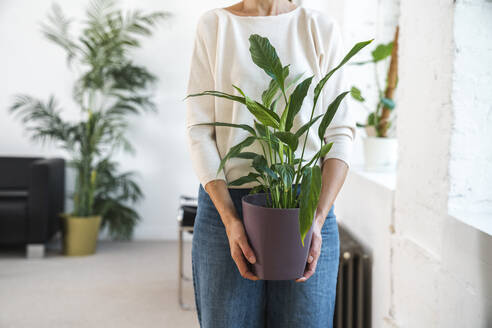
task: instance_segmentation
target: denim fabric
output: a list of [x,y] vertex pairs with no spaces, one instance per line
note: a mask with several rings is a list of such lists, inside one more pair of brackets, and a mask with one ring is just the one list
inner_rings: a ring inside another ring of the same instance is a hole
[[[204,328],[260,328],[267,327],[320,328],[332,327],[335,299],[339,257],[339,239],[337,223],[332,206],[322,229],[322,249],[315,274],[303,284],[292,281],[252,281],[242,278],[230,254],[229,245],[224,226],[215,207],[206,191],[200,186],[199,190],[198,207],[192,245],[192,266],[196,305],[200,326]],[[242,221],[242,210],[241,197],[249,193],[249,189],[229,189],[233,202]]]

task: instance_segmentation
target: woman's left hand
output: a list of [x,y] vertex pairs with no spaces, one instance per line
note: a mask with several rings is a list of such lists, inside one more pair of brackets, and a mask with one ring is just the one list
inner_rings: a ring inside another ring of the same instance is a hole
[[304,282],[312,276],[315,272],[317,264],[321,251],[322,239],[321,230],[322,224],[320,224],[320,220],[316,218],[313,226],[313,231],[310,248],[305,272],[304,271],[303,277],[296,279],[296,282]]

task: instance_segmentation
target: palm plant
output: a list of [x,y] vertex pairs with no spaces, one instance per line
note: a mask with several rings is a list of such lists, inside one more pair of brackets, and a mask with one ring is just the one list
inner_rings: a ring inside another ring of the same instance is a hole
[[82,30],[78,36],[72,36],[69,29],[73,21],[66,18],[58,5],[53,5],[47,24],[42,24],[42,31],[45,37],[66,51],[67,63],[80,74],[73,87],[73,98],[80,109],[80,119],[76,121],[64,120],[61,114],[63,112],[52,95],[46,102],[27,95],[18,95],[10,108],[11,112],[18,114],[33,140],[53,142],[69,153],[71,158],[70,165],[76,170],[76,181],[73,199],[74,206],[72,216],[87,217],[93,215],[102,215],[102,227],[107,227],[111,238],[130,239],[134,228],[140,219],[139,214],[130,207],[144,196],[136,181],[134,172],[119,172],[118,164],[110,158],[120,149],[134,154],[134,149],[125,135],[128,127],[128,115],[152,111],[156,110],[149,88],[155,83],[156,77],[144,67],[134,63],[131,57],[131,50],[140,47],[140,38],[151,36],[153,29],[160,20],[170,16],[169,13],[159,12],[145,14],[137,10],[124,12],[116,7],[115,1],[107,0],[94,0],[88,7]]
[[[240,95],[233,95],[218,91],[210,90],[186,96],[190,97],[209,95],[229,99],[243,104],[255,118],[253,127],[244,123],[239,125],[221,122],[203,123],[199,125],[221,126],[242,129],[248,132],[248,137],[230,149],[222,159],[218,171],[223,170],[226,161],[232,158],[241,158],[250,160],[254,172],[229,182],[229,186],[239,186],[251,182],[257,182],[259,186],[252,188],[252,193],[264,191],[267,197],[267,206],[274,208],[299,208],[299,216],[301,241],[304,246],[304,239],[311,226],[321,189],[321,168],[316,162],[328,153],[333,144],[324,141],[325,132],[343,99],[350,91],[343,92],[333,100],[324,114],[314,117],[315,108],[323,87],[333,74],[373,40],[358,43],[352,48],[337,66],[332,69],[319,81],[314,90],[314,97],[310,120],[296,131],[292,131],[294,119],[300,110],[314,76],[310,76],[297,84],[293,92],[286,96],[290,86],[298,81],[300,77],[295,77],[290,83],[286,83],[289,73],[289,65],[283,66],[275,49],[267,38],[254,34],[249,37],[251,59],[272,78],[267,89],[263,92],[261,102],[251,99],[237,86],[233,85]],[[311,127],[320,119],[318,134],[321,144],[319,151],[308,161],[304,156],[307,138]],[[241,151],[255,142],[259,142],[262,148],[262,154]],[[277,112],[277,103],[281,96],[285,101],[285,107],[281,113]],[[301,157],[296,157],[296,151],[302,142]],[[300,193],[297,192],[300,186]]]
[[[387,137],[389,129],[391,128],[394,117],[390,117],[395,107],[395,103],[393,99],[394,92],[396,88],[398,79],[397,72],[398,65],[397,61],[398,41],[398,34],[399,30],[397,26],[395,33],[394,40],[388,43],[378,44],[371,54],[373,56],[369,61],[357,62],[353,65],[361,65],[372,64],[374,70],[378,99],[375,110],[372,110],[365,105],[365,99],[362,95],[360,89],[352,85],[351,93],[352,97],[363,105],[369,113],[365,124],[359,124],[357,126],[372,129],[370,132],[378,137]],[[390,57],[390,63],[387,74],[385,90],[381,87],[378,69],[378,65],[388,59]]]

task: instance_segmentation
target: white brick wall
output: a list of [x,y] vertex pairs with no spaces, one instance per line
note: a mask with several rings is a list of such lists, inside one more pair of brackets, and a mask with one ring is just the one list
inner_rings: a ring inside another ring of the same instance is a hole
[[[388,209],[389,200],[387,194],[352,172],[337,201],[336,209],[340,219],[370,250],[374,259],[373,276],[373,327],[492,327],[492,237],[458,220],[447,212],[454,206],[479,211],[488,211],[492,202],[491,192],[492,130],[492,2],[487,0],[400,0],[400,50],[399,85],[397,90],[398,116],[399,161],[394,215],[392,219],[366,208],[377,205],[379,211]],[[397,7],[397,1],[372,1],[364,2],[346,1],[343,20],[347,40],[361,39],[375,32],[379,35],[389,34],[391,18],[381,14]],[[388,225],[394,222],[395,234],[388,233]],[[351,78],[360,77],[369,84],[364,75],[354,73]],[[370,21],[371,17],[378,20],[378,25]]]
[[488,213],[492,218],[492,151],[492,2],[484,0],[461,0],[456,3],[454,28],[455,44],[453,99],[453,113],[455,117],[450,154],[450,184],[449,206],[451,212],[457,212]]
[[[482,125],[480,108],[477,115],[469,118],[475,125],[453,125],[456,119],[471,114],[460,112],[452,100],[458,89],[458,100],[463,102],[465,97],[472,103],[477,103],[476,93],[469,90],[463,84],[469,84],[466,68],[478,64],[472,61],[460,63],[460,70],[454,72],[455,60],[460,61],[460,53],[490,49],[490,42],[476,49],[475,44],[480,44],[480,38],[474,30],[474,23],[480,32],[487,28],[481,22],[484,17],[475,20],[473,15],[463,26],[463,17],[475,4],[469,2],[455,5],[453,0],[430,1],[418,0],[402,0],[401,13],[400,84],[397,92],[400,100],[398,116],[398,136],[400,145],[395,214],[396,234],[393,238],[394,258],[394,320],[400,327],[490,327],[492,320],[490,312],[492,308],[492,290],[490,279],[492,275],[491,237],[448,216],[448,192],[455,173],[466,179],[469,172],[448,170],[448,166],[456,159],[450,144],[451,137],[461,133],[465,138]],[[459,46],[465,44],[464,40],[474,40],[466,50]],[[464,158],[462,163],[470,163],[474,158]],[[479,77],[475,75],[474,80],[476,89]],[[465,148],[472,148],[474,144],[467,144]],[[481,181],[479,185],[491,185]]]

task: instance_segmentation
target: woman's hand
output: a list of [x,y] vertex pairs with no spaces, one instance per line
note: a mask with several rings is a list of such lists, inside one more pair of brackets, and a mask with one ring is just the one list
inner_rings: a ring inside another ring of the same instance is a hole
[[244,228],[243,223],[239,219],[235,218],[231,220],[226,220],[229,222],[226,226],[226,231],[229,242],[231,255],[242,277],[248,279],[255,281],[260,279],[249,270],[246,258],[250,263],[254,264],[256,260],[254,253],[248,242],[246,234]]
[[251,263],[255,263],[256,261],[255,255],[248,242],[242,221],[238,217],[237,213],[224,180],[213,180],[205,185],[205,189],[212,200],[218,212],[225,227],[230,247],[231,255],[242,277],[252,280],[259,280],[249,269],[247,264],[246,259]]
[[304,271],[303,277],[296,279],[296,282],[304,282],[312,276],[315,272],[317,264],[319,258],[321,253],[322,237],[321,233],[322,223],[320,225],[320,220],[316,219],[313,225],[313,231],[310,248],[305,272]]

